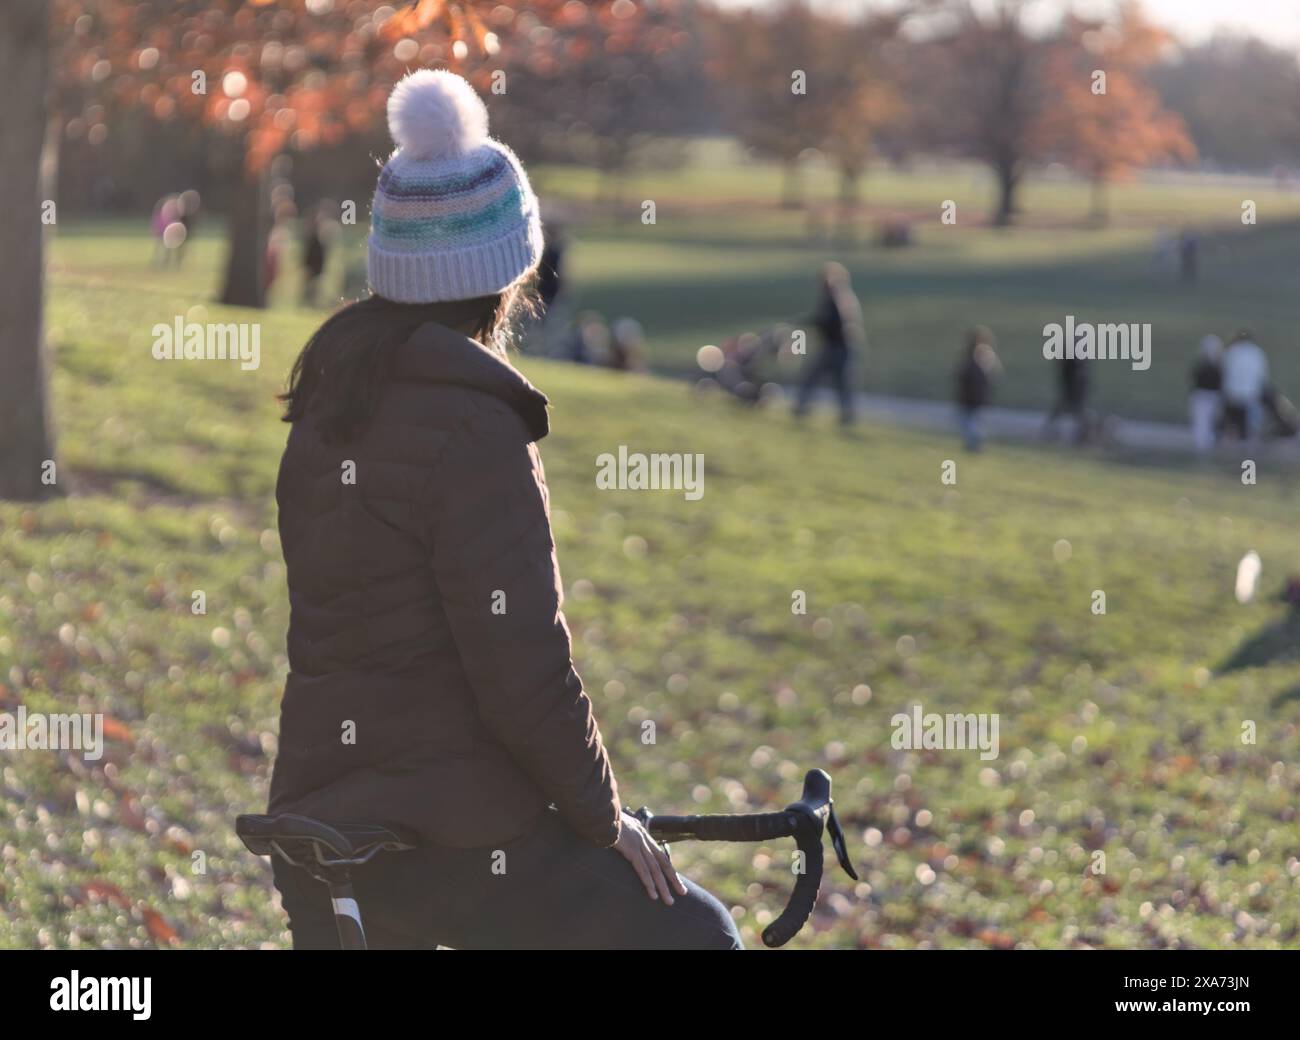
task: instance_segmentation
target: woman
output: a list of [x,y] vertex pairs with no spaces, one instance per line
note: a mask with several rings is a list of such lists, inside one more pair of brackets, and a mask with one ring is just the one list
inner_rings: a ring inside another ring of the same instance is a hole
[[[292,424],[276,487],[290,595],[289,674],[281,709],[280,749],[271,784],[270,812],[299,812],[333,822],[372,822],[409,827],[421,835],[419,850],[380,857],[357,872],[355,883],[372,947],[738,948],[732,919],[717,900],[675,873],[664,850],[619,805],[618,790],[589,700],[572,665],[542,469],[535,442],[548,433],[547,399],[510,365],[502,348],[510,318],[542,251],[537,201],[515,155],[487,136],[487,110],[467,82],[451,73],[424,70],[403,79],[388,101],[389,127],[399,147],[383,168],[374,199],[367,263],[373,295],[331,317],[308,342],[291,373],[285,419]],[[337,946],[326,889],[299,870],[277,861],[274,869],[297,949]]]

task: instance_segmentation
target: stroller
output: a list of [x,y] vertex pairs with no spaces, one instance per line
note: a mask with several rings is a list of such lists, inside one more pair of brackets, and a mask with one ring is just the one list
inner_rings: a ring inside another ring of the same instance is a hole
[[1295,405],[1272,384],[1268,384],[1261,399],[1265,412],[1273,422],[1273,435],[1282,438],[1295,437],[1300,431],[1300,414]]
[[[1290,438],[1300,433],[1300,410],[1271,383],[1265,387],[1260,399],[1261,415],[1257,434],[1278,438]],[[1219,435],[1229,434],[1243,440],[1247,438],[1251,424],[1247,406],[1225,403],[1218,426]],[[1263,427],[1265,422],[1271,422],[1271,427],[1265,431]]]
[[743,404],[752,406],[760,403],[770,382],[762,378],[763,360],[769,356],[775,358],[788,338],[788,331],[777,326],[760,333],[746,332],[724,341],[719,353],[701,354],[697,359],[702,373],[698,385],[717,385]]

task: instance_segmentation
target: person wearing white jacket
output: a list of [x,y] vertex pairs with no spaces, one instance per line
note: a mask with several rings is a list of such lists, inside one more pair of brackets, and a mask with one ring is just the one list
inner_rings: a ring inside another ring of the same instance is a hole
[[1262,348],[1254,342],[1252,333],[1247,329],[1237,333],[1224,352],[1222,364],[1222,389],[1225,417],[1230,427],[1234,428],[1246,439],[1252,439],[1259,434],[1263,416],[1263,399],[1269,380],[1269,366],[1267,357]]

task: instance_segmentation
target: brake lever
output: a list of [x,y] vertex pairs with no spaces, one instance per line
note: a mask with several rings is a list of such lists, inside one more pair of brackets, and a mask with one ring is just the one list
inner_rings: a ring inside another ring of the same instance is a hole
[[858,876],[854,870],[848,855],[844,834],[831,802],[828,807],[827,829],[829,833],[832,846],[836,854],[839,864],[854,881],[858,880]]

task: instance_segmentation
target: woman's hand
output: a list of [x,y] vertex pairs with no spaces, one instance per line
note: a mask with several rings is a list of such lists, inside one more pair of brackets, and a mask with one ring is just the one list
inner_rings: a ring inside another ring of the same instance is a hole
[[650,835],[638,819],[627,812],[622,812],[620,835],[614,847],[633,867],[651,899],[661,899],[668,905],[674,904],[673,893],[684,896],[687,890],[682,880],[673,867],[666,851]]

